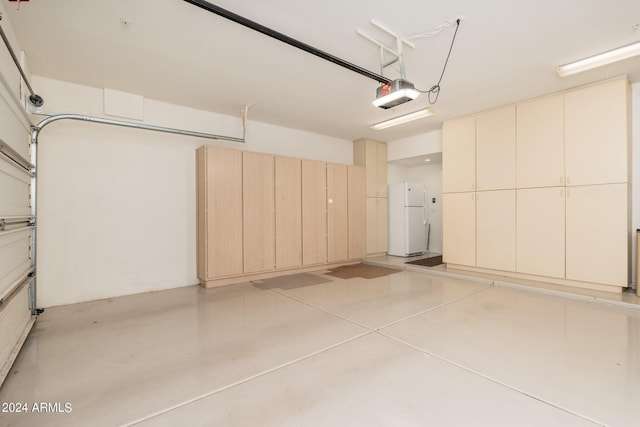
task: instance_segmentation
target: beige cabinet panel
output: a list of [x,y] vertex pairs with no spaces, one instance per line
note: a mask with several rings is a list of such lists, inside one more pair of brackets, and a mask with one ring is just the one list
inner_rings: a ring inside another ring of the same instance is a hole
[[442,139],[443,148],[442,152],[443,174],[443,193],[460,192],[466,192],[475,190],[476,157],[476,140],[475,117],[466,117],[447,121],[443,124]]
[[628,249],[629,245],[628,226],[628,184],[610,184],[567,188],[566,209],[566,278],[575,280],[620,286],[628,286]]
[[515,106],[506,107],[481,113],[476,116],[476,190],[512,189],[516,187],[516,146],[515,139],[516,135]]
[[366,183],[365,168],[361,166],[348,166],[348,259],[360,259],[366,256],[367,231],[366,226]]
[[303,265],[310,265],[327,263],[327,217],[326,164],[318,161],[302,160],[302,209],[303,243]]
[[443,194],[443,259],[445,263],[472,266],[476,266],[476,208],[475,193],[471,192],[464,193],[455,193]]
[[275,260],[277,269],[297,267],[302,265],[302,208],[301,159],[276,156],[275,161],[275,189],[276,253]]
[[627,78],[619,78],[607,82],[569,92],[565,96],[565,132],[567,185],[583,185],[628,182],[628,116],[627,112],[629,92]]
[[477,267],[509,271],[516,271],[516,190],[502,190],[500,191],[489,191],[476,193],[476,257]]
[[383,143],[376,143],[375,147],[376,153],[376,197],[380,197],[384,198],[388,197],[388,173],[387,169],[388,157],[387,144]]
[[564,96],[560,94],[522,103],[517,105],[517,131],[516,146],[517,160],[516,164],[517,176],[517,188],[547,187],[560,186],[564,185]]
[[386,252],[388,244],[388,201],[386,198],[366,198],[366,213],[367,235],[366,242],[367,254],[373,254]]
[[327,253],[328,262],[334,262],[348,259],[348,169],[346,165],[328,163],[326,166],[327,179],[327,244],[328,248]]
[[243,233],[244,273],[252,273],[273,270],[275,266],[275,223],[274,166],[274,157],[271,155],[252,152],[243,152]]
[[377,226],[378,230],[377,232],[378,236],[377,247],[377,253],[386,252],[388,248],[388,199],[384,198],[377,198]]
[[364,166],[366,170],[366,197],[387,197],[387,161],[388,157],[386,144],[375,141],[364,139],[354,141],[354,165]]
[[565,187],[549,187],[517,190],[517,221],[516,272],[559,278],[565,278]]
[[377,198],[366,197],[366,250],[367,254],[378,253],[378,217]]
[[203,196],[205,200],[201,207],[206,207],[205,218],[206,223],[204,228],[206,251],[206,279],[241,274],[243,270],[243,262],[242,177],[242,152],[209,146],[205,148],[206,157],[204,166],[206,175]]

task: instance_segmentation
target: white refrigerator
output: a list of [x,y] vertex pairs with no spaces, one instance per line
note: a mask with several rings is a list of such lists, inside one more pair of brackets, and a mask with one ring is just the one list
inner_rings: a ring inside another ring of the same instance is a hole
[[427,225],[426,192],[423,184],[406,183],[390,184],[388,190],[388,229],[389,233],[388,246],[388,255],[401,256],[411,256],[425,253],[427,249]]

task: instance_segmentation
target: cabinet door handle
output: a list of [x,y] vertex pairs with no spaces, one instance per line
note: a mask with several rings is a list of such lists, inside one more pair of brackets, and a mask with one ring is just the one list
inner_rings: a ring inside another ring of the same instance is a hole
[[561,175],[560,180],[560,184],[563,184],[563,178]]

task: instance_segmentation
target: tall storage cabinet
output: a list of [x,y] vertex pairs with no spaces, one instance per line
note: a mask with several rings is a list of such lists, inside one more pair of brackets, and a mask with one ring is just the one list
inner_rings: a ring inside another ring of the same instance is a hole
[[515,138],[516,134],[515,123],[515,106],[511,106],[478,114],[475,119],[476,129],[476,190],[490,190],[511,189],[515,188],[516,176],[516,147]]
[[448,121],[443,124],[443,152],[442,156],[443,168],[443,193],[449,193],[475,191],[476,155],[476,136],[475,117],[471,116]]
[[336,164],[206,146],[202,146],[196,152],[197,186],[197,259],[198,277],[203,286],[210,287],[314,270],[320,266],[333,267],[357,262],[363,257],[366,245],[365,224],[365,170],[361,167]]
[[252,273],[273,270],[275,266],[275,213],[274,174],[274,159],[273,155],[249,152],[243,152],[243,177],[242,181],[243,209],[243,247],[244,273]]
[[346,165],[331,164],[327,164],[327,228],[327,256],[328,262],[333,262],[345,260],[349,259],[348,252],[348,169]]
[[367,251],[366,211],[367,207],[366,202],[366,171],[364,167],[360,166],[348,166],[348,259],[354,259],[365,258]]
[[275,243],[276,250],[275,259],[277,269],[297,267],[302,266],[302,164],[300,159],[276,156],[275,161]]
[[243,230],[242,185],[243,181],[242,164],[242,152],[212,147],[202,147],[197,150],[198,180],[197,190],[198,194],[198,217],[199,231],[197,235],[200,262],[198,268],[200,275],[208,280],[220,277],[243,274]]
[[476,196],[474,192],[466,192],[464,193],[453,193],[443,194],[443,237],[443,261],[448,264],[457,264],[471,266],[476,266]]
[[367,199],[366,204],[366,232],[367,238],[366,250],[367,254],[385,253],[387,250],[388,234],[387,167],[387,145],[376,141],[361,139],[354,142],[354,165],[364,166],[366,177],[365,182]]
[[515,271],[516,259],[516,203],[515,190],[502,190],[498,191],[476,192],[476,266],[483,268],[510,271]]
[[303,252],[303,265],[311,265],[327,263],[327,209],[326,174],[326,164],[318,161],[306,160],[302,160],[302,220]]
[[[629,85],[625,76],[588,86],[447,122],[443,125],[444,261],[459,268],[500,273],[509,276],[614,292],[628,286],[629,216]],[[475,206],[462,196],[471,179],[470,170],[475,170]],[[475,259],[471,255],[470,242],[460,232],[464,229],[475,232]],[[475,163],[471,165],[471,154],[475,152]],[[475,221],[473,231],[468,222]],[[475,219],[469,212],[475,208]]]
[[617,184],[571,187],[567,189],[566,208],[567,213],[566,246],[566,275],[568,279],[618,286],[628,282],[628,218],[627,214],[628,184]]
[[517,225],[516,270],[519,273],[545,276],[555,278],[565,278],[565,197],[566,191],[564,187],[547,187],[543,188],[517,189],[517,198],[516,221]]

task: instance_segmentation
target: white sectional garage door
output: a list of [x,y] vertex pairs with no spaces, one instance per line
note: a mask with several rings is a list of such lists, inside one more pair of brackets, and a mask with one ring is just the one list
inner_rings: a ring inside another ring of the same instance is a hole
[[7,51],[1,45],[0,58],[0,225],[0,384],[4,380],[35,319],[31,309],[31,297],[35,291],[33,257],[35,221],[31,198],[31,186],[33,182],[32,167],[29,161],[30,157],[29,144],[30,124],[20,103],[20,81],[19,74]]

